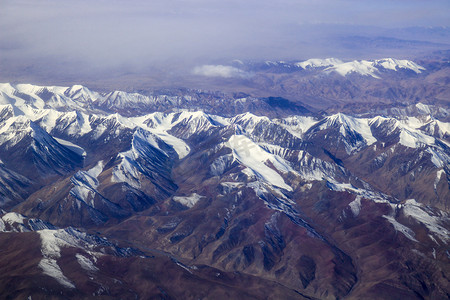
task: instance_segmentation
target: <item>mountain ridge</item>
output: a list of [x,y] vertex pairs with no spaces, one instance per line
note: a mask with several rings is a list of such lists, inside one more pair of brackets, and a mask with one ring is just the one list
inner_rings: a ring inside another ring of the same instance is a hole
[[[195,110],[199,104],[210,105],[205,97],[181,110],[153,111],[157,105],[138,114],[127,110],[127,105],[149,104],[145,96],[125,93],[96,93],[79,86],[72,88],[49,88],[26,85],[14,92],[14,86],[2,84],[1,89],[0,140],[10,141],[5,134],[16,136],[29,132],[20,126],[12,126],[16,120],[39,133],[41,138],[31,136],[23,141],[27,146],[15,151],[16,163],[8,157],[10,148],[0,146],[0,182],[5,184],[0,197],[12,199],[2,204],[5,214],[21,214],[28,217],[16,217],[20,224],[26,218],[37,219],[61,228],[74,227],[78,230],[102,236],[140,251],[123,258],[110,254],[95,261],[92,255],[79,247],[63,243],[60,258],[48,257],[44,268],[38,266],[42,255],[33,256],[32,275],[39,281],[49,275],[53,276],[52,290],[68,295],[114,294],[111,267],[124,269],[139,282],[149,284],[155,280],[142,275],[142,269],[129,261],[138,261],[147,269],[156,253],[165,253],[171,257],[157,255],[157,268],[147,273],[150,278],[157,278],[156,272],[166,263],[173,277],[185,276],[187,281],[180,280],[183,287],[191,286],[191,279],[201,277],[209,284],[229,287],[232,294],[245,288],[239,280],[249,280],[260,287],[265,283],[274,288],[268,295],[289,295],[300,298],[330,298],[376,296],[381,286],[385,297],[439,297],[448,293],[444,275],[449,266],[446,250],[449,229],[450,161],[448,109],[420,103],[402,109],[383,110],[374,116],[339,113],[317,114],[295,108],[283,102],[285,113],[281,117],[265,116],[266,107],[255,106],[260,115],[248,112],[230,115],[230,109],[221,114]],[[41,165],[40,161],[64,162],[57,175],[47,182],[28,169]],[[44,242],[29,232],[10,232],[11,226],[0,224],[6,230],[0,236],[8,242],[12,233],[23,250],[25,236],[32,237],[34,246]],[[39,147],[41,160],[24,160],[30,153],[25,151],[40,141],[51,141]],[[160,281],[165,293],[174,297],[184,295],[167,279]],[[138,295],[148,295],[137,286],[121,276],[125,286]],[[91,273],[108,289],[101,290],[89,277]],[[67,166],[66,157],[76,157],[75,164]],[[247,298],[263,296],[251,289]],[[106,101],[112,95],[120,95],[120,101]],[[37,294],[24,276],[30,294]],[[86,282],[96,285],[97,291],[87,288]],[[17,194],[12,193],[18,185],[23,189]],[[382,262],[377,268],[374,261]]]

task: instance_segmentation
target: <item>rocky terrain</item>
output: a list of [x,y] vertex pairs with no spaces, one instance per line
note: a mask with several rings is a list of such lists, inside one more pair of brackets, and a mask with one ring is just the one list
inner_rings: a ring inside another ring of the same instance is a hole
[[161,92],[97,92],[80,85],[66,87],[0,83],[0,236],[1,262],[0,289],[4,298],[60,299],[115,298],[210,299],[362,299],[444,299],[450,296],[449,281],[450,131],[448,99],[448,66],[441,62],[434,65],[395,60],[345,62],[334,60],[311,60],[294,63],[238,64],[245,73],[265,71],[249,80],[272,80],[275,85],[265,84],[271,96],[183,89]]

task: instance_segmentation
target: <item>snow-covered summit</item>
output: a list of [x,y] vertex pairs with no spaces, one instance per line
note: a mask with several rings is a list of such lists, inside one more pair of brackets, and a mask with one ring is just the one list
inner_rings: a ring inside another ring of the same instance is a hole
[[296,66],[305,69],[316,69],[325,68],[323,72],[329,73],[334,72],[344,76],[346,76],[353,73],[365,76],[370,76],[376,78],[380,78],[380,72],[385,70],[398,71],[401,69],[406,70],[410,70],[418,74],[425,70],[425,68],[410,60],[402,60],[391,58],[387,58],[372,60],[356,60],[345,62],[339,59],[333,58],[320,59],[316,58],[295,63]]
[[374,62],[363,60],[359,61],[355,60],[355,61],[348,62],[334,65],[325,69],[324,71],[329,73],[331,72],[335,72],[344,77],[352,73],[354,73],[365,76],[370,76],[376,78],[380,78],[378,74],[379,69],[374,66]]
[[295,65],[304,69],[311,68],[317,68],[334,66],[342,63],[344,62],[340,60],[335,58],[328,58],[324,59],[314,58],[312,59],[308,59],[308,60],[296,63]]
[[391,58],[386,58],[382,59],[374,60],[373,65],[376,67],[382,66],[384,69],[388,69],[396,71],[400,69],[408,69],[413,71],[416,73],[422,73],[420,72],[426,69],[412,61],[408,60],[399,60]]

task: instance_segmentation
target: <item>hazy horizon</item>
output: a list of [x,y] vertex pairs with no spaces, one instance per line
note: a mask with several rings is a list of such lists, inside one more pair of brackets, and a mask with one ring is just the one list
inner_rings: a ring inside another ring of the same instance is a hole
[[38,2],[29,0],[9,1],[2,0],[0,15],[0,79],[11,81],[36,80],[62,82],[70,82],[138,76],[149,76],[156,80],[186,75],[199,65],[225,62],[232,59],[267,59],[278,60],[307,59],[313,57],[337,57],[343,59],[379,58],[390,55],[400,58],[409,58],[429,50],[450,49],[450,1],[390,1],[386,0],[374,2],[349,0],[290,1],[217,1],[195,0],[161,1],[65,1],[47,0]]

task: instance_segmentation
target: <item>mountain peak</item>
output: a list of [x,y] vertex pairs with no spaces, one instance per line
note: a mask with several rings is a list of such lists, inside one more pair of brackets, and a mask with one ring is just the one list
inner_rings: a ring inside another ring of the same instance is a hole
[[408,69],[413,71],[416,73],[421,73],[421,71],[426,70],[425,68],[419,65],[412,61],[408,60],[400,60],[392,58],[386,58],[382,59],[374,60],[373,64],[376,68],[381,66],[382,68],[391,70],[396,71],[400,69]]
[[312,58],[301,62],[295,63],[295,65],[304,69],[312,68],[320,68],[333,66],[338,65],[343,63],[344,62],[339,59],[333,58],[319,59],[321,58]]

